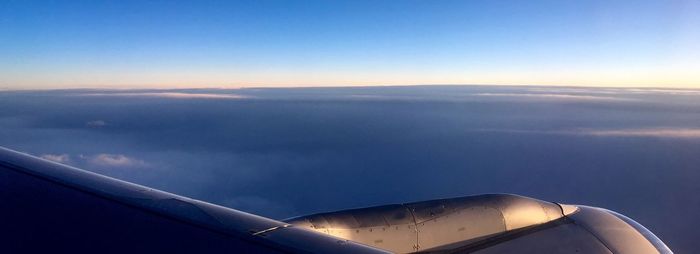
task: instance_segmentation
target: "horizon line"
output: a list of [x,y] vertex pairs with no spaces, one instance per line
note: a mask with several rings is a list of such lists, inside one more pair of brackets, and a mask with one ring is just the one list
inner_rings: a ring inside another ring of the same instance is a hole
[[657,89],[674,90],[700,90],[700,85],[696,86],[638,86],[576,85],[557,85],[535,84],[471,84],[449,83],[437,83],[435,84],[383,84],[367,85],[363,84],[353,85],[289,85],[240,85],[200,86],[196,85],[190,86],[180,86],[164,87],[155,85],[135,86],[107,86],[103,87],[95,86],[72,86],[60,88],[54,87],[32,87],[22,88],[0,87],[0,92],[9,91],[49,91],[72,90],[112,90],[116,91],[123,90],[216,90],[262,89],[273,89],[318,88],[360,88],[383,87],[400,87],[461,86],[486,87],[527,87],[572,88],[605,89],[638,89],[653,90]]

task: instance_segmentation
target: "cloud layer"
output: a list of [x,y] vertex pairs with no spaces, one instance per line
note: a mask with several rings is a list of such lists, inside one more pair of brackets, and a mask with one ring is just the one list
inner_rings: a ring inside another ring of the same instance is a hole
[[587,95],[570,94],[558,93],[475,93],[474,96],[501,97],[528,98],[537,100],[538,99],[571,100],[591,100],[614,101],[628,101],[634,99],[626,98],[609,96]]
[[[553,201],[601,206],[626,214],[648,227],[680,253],[700,248],[694,238],[700,231],[687,225],[700,224],[700,199],[694,194],[699,192],[700,138],[700,95],[688,91],[528,87],[433,86],[429,87],[393,87],[207,90],[119,90],[7,91],[0,94],[0,145],[133,182],[275,218],[282,218],[317,212],[388,203],[405,202],[491,192],[515,193]],[[241,97],[229,98],[232,93]]]
[[608,130],[593,130],[581,131],[582,134],[597,136],[628,137],[646,137],[667,138],[690,139],[700,139],[700,129],[688,128],[655,128],[653,129],[630,129]]
[[42,154],[38,157],[48,160],[64,164],[81,167],[85,166],[92,167],[96,167],[104,169],[124,169],[145,168],[151,166],[144,161],[121,154],[111,154],[99,153],[101,154],[89,155],[79,154],[76,156],[72,156],[68,154]]
[[99,154],[92,156],[89,160],[90,162],[96,164],[97,166],[120,167],[125,167],[129,168],[134,167],[143,167],[148,165],[144,161],[128,157],[122,154]]
[[84,93],[79,95],[84,96],[111,97],[152,97],[161,98],[184,99],[240,99],[245,98],[245,96],[234,94],[227,94],[205,93],[196,93],[174,92],[112,92],[108,93]]
[[700,139],[700,128],[674,128],[658,127],[656,128],[630,129],[625,128],[615,129],[608,129],[604,128],[600,129],[592,129],[588,128],[582,129],[572,128],[574,129],[552,130],[537,130],[515,129],[482,129],[470,130],[477,132],[492,132],[499,133],[522,134],[558,135],[596,136],[599,137],[614,137],[637,138],[652,138],[675,139],[682,139],[691,140]]
[[64,164],[68,164],[71,162],[70,157],[68,154],[45,154],[38,156],[41,158],[52,161]]

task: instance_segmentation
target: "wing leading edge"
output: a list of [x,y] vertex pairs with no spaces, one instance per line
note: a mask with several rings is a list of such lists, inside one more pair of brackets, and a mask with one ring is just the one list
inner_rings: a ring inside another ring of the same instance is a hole
[[211,252],[248,253],[387,253],[381,250],[350,241],[310,231],[282,222],[149,188],[48,161],[0,147],[0,223],[3,232],[0,238],[0,253],[64,252],[73,253],[180,253],[184,252],[203,253]]
[[563,205],[510,194],[491,194],[362,208],[296,217],[283,222],[172,194],[41,159],[0,147],[0,253],[66,252],[71,253],[181,253],[185,252],[206,253],[384,253],[388,251],[403,253],[673,253],[663,242],[643,226],[618,213],[595,207]]

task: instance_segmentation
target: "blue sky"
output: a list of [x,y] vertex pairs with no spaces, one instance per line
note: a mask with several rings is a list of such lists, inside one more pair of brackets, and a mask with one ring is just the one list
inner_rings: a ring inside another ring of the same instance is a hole
[[700,31],[700,1],[187,1],[11,1],[0,2],[0,88],[144,87],[167,88],[198,87],[453,84],[475,84],[700,87]]

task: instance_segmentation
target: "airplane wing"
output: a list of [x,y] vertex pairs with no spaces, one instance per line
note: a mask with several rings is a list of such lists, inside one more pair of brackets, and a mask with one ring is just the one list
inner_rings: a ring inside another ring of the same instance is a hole
[[0,253],[388,253],[381,250],[350,241],[296,227],[289,224],[134,184],[41,159],[0,147],[0,231]]
[[643,253],[673,253],[662,241],[641,225],[622,215],[600,208],[558,204],[510,194],[490,194],[403,204],[396,204],[309,215],[278,221],[145,187],[45,160],[0,147],[0,253],[36,253],[40,252],[97,253],[363,253]]

